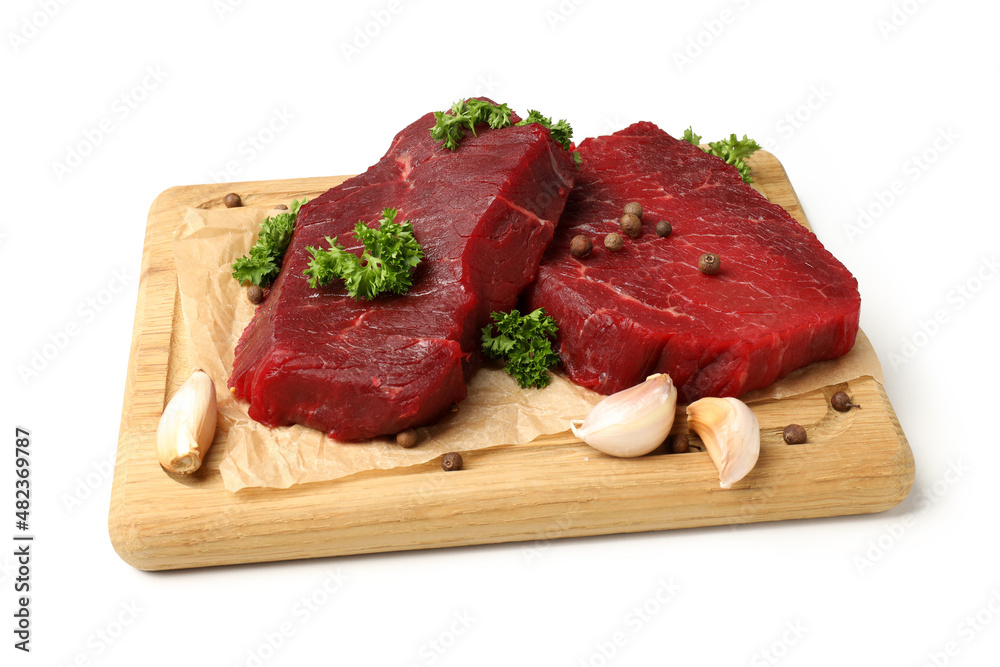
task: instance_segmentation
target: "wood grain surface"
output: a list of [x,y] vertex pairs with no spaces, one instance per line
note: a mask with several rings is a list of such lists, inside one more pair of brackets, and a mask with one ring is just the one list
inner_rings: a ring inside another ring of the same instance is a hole
[[[763,431],[759,465],[731,490],[720,489],[715,468],[706,452],[658,453],[628,461],[602,455],[566,433],[515,446],[502,444],[466,454],[462,472],[443,473],[437,461],[409,468],[363,473],[341,480],[284,489],[246,489],[234,494],[225,490],[218,470],[227,434],[221,429],[202,469],[191,477],[170,476],[156,462],[155,433],[159,416],[170,396],[190,374],[171,241],[188,207],[219,208],[227,192],[241,193],[244,205],[264,207],[322,193],[347,177],[318,178],[174,187],[162,193],[151,205],[147,224],[110,509],[109,530],[114,549],[129,564],[147,571],[490,543],[519,541],[879,512],[895,506],[907,496],[914,479],[913,455],[882,386],[869,376],[795,397],[752,404]],[[762,150],[751,162],[757,188],[808,227],[802,208],[779,160]],[[792,422],[803,425],[810,435],[806,445],[787,446],[780,437],[783,427]],[[837,390],[846,390],[863,409],[840,413],[830,409],[829,398]],[[688,430],[681,413],[674,431]]]

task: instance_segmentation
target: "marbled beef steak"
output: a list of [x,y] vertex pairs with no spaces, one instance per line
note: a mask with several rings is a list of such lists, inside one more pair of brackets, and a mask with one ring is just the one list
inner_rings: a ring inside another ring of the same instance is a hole
[[[651,123],[638,123],[612,135],[584,140],[579,147],[583,160],[576,184],[536,280],[525,295],[527,309],[544,307],[559,325],[560,358],[572,380],[607,395],[637,383],[653,372],[668,372],[678,388],[680,400],[686,403],[704,396],[736,396],[767,385],[812,361],[839,357],[851,349],[857,333],[860,303],[856,280],[820,243],[813,234],[742,181],[736,169],[683,140],[673,138]],[[635,201],[644,206],[641,237],[625,239],[624,249],[616,254],[604,249],[603,236],[616,229],[624,204]],[[582,233],[593,239],[594,252],[579,260],[569,253],[571,238]],[[721,255],[721,272],[706,276],[698,270],[699,255],[710,252]],[[672,235],[658,238],[654,226],[662,219],[673,223]]]
[[[465,376],[477,365],[480,332],[493,310],[511,310],[523,288],[532,280],[574,182],[576,170],[571,154],[551,139],[548,130],[537,124],[493,130],[481,127],[477,137],[468,136],[455,151],[445,149],[428,134],[436,119],[428,113],[398,134],[385,156],[365,173],[342,183],[303,207],[280,274],[237,345],[230,387],[250,402],[250,417],[271,427],[299,423],[319,429],[338,439],[353,440],[391,433],[433,421],[466,395]],[[425,253],[409,294],[359,302],[346,294],[341,280],[321,289],[311,289],[303,273],[310,259],[306,246],[329,247],[323,237],[334,236],[349,250],[362,250],[352,231],[358,219],[374,226],[385,206],[400,209],[396,221],[410,220]]]

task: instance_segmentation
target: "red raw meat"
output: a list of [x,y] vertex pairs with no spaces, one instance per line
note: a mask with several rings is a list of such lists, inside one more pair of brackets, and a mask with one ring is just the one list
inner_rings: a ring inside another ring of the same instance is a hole
[[[250,402],[249,416],[271,427],[299,423],[319,429],[338,439],[353,440],[393,433],[433,421],[466,395],[465,376],[479,364],[479,333],[493,311],[510,311],[523,288],[532,280],[574,182],[576,170],[571,154],[551,139],[549,131],[538,124],[492,130],[482,126],[477,137],[468,136],[455,151],[445,149],[428,134],[436,119],[429,113],[398,133],[386,155],[366,172],[335,187],[302,208],[280,274],[237,345],[230,387]],[[323,238],[337,236],[349,251],[362,250],[352,230],[359,219],[373,226],[386,206],[400,209],[396,221],[410,220],[425,253],[408,294],[360,302],[346,295],[342,281],[315,291],[303,273],[310,259],[306,246],[329,247]]]
[[[559,325],[560,357],[571,380],[608,395],[635,384],[654,372],[668,372],[678,389],[681,402],[689,402],[705,396],[736,396],[764,386],[813,361],[840,357],[853,347],[858,327],[860,299],[855,278],[812,234],[777,206],[743,183],[736,169],[685,141],[676,139],[645,121],[608,136],[584,140],[579,147],[584,162],[552,243],[525,298],[529,310],[543,306]],[[603,236],[617,229],[624,204],[635,201],[644,206],[641,237],[625,238],[624,250],[614,254],[603,247]],[[591,238],[595,251],[579,260],[569,253],[571,238],[581,233]],[[698,256],[709,251],[721,256],[721,272],[707,276],[698,270]],[[673,223],[673,233],[664,239],[656,236],[655,225],[662,219]]]

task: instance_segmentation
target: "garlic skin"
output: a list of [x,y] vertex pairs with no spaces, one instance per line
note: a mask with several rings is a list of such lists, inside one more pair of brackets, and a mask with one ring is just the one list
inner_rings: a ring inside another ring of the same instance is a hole
[[668,374],[653,374],[642,383],[607,397],[597,404],[582,422],[578,420],[571,421],[572,432],[578,438],[601,452],[618,457],[638,457],[653,451],[665,440],[671,429],[674,421],[677,397],[677,392]]
[[217,404],[214,384],[211,378],[203,371],[197,368],[170,400],[161,416],[157,431],[157,454],[161,466],[168,471],[179,474],[191,474],[199,468],[214,438],[217,416]]
[[727,489],[746,476],[757,463],[760,447],[760,429],[758,421],[751,409],[743,402],[734,398],[720,398],[708,397],[693,402],[687,408],[689,427],[699,435],[719,472],[720,486]]

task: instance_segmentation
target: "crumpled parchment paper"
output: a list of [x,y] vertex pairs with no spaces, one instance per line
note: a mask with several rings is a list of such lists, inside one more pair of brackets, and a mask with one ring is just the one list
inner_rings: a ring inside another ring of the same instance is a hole
[[[333,480],[364,471],[419,465],[450,451],[464,451],[500,445],[525,444],[542,435],[568,431],[570,419],[582,419],[603,396],[574,384],[559,374],[554,374],[552,384],[543,390],[520,388],[503,370],[485,365],[470,380],[467,398],[438,424],[418,429],[422,441],[416,448],[404,449],[388,438],[348,443],[336,442],[317,430],[301,426],[269,428],[248,418],[246,401],[237,400],[227,389],[236,343],[255,312],[240,284],[231,277],[231,264],[251,247],[262,220],[274,211],[250,208],[211,210],[191,208],[176,231],[173,246],[187,339],[188,366],[205,370],[216,382],[220,428],[228,432],[221,471],[226,489],[234,492],[246,487],[287,487],[298,484]],[[764,389],[747,394],[742,400],[751,401],[791,396],[868,375],[882,383],[881,367],[868,339],[860,332],[854,350],[838,360],[815,363]]]

